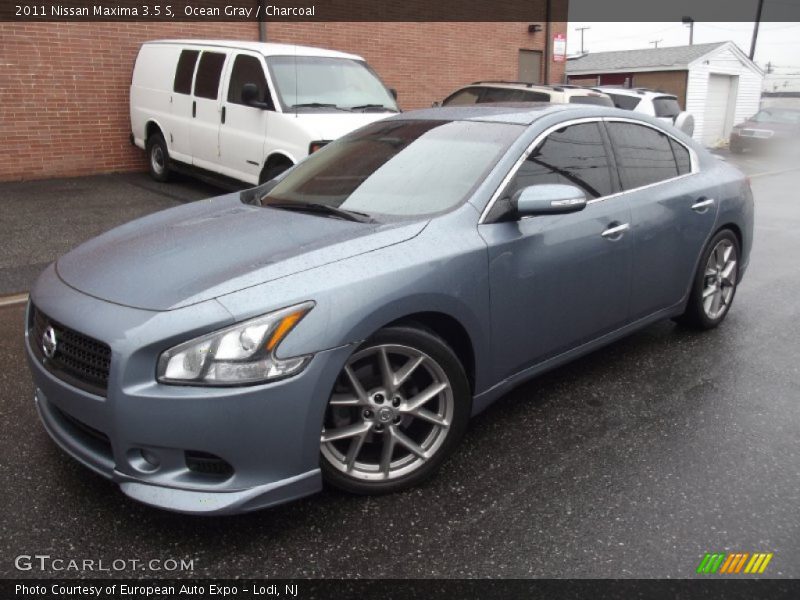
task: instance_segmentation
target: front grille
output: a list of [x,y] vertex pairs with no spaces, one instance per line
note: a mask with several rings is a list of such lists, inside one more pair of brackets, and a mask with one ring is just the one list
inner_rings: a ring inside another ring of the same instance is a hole
[[[34,353],[48,370],[61,379],[75,386],[95,394],[104,395],[107,389],[111,355],[111,350],[108,345],[67,327],[51,319],[32,305],[31,310],[32,314],[29,332],[29,340]],[[44,354],[43,337],[48,327],[52,327],[55,333],[56,345],[53,357],[48,357]]]
[[772,137],[774,132],[770,130],[754,129],[742,129],[740,135],[744,137],[749,137],[760,138],[764,139]]

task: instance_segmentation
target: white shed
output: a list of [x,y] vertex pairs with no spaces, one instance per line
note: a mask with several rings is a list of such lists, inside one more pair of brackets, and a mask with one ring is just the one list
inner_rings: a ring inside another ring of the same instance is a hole
[[758,112],[764,73],[732,41],[709,44],[597,53],[591,53],[569,61],[567,65],[567,75],[570,82],[586,85],[624,85],[657,89],[675,94],[684,108],[695,117],[694,138],[711,147],[727,140],[733,125]]

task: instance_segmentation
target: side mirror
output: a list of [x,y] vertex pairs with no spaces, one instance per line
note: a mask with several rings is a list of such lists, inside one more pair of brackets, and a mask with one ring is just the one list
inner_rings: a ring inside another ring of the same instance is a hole
[[434,101],[431,106],[434,108],[442,106],[440,105],[442,104],[438,101]]
[[397,90],[394,88],[390,88],[389,91],[392,96],[394,100],[397,100],[398,96]]
[[261,100],[259,97],[259,87],[254,83],[246,83],[242,85],[241,92],[241,99],[243,104],[253,107],[263,109],[271,109],[270,104]]
[[575,212],[585,209],[587,202],[584,192],[575,186],[560,184],[540,184],[526,187],[515,193],[512,199],[512,204],[518,218],[526,216],[562,214]]

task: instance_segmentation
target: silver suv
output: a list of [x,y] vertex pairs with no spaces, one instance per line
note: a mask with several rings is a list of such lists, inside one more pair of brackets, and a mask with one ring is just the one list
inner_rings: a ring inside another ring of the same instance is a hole
[[[454,92],[441,102],[441,106],[455,106],[491,103],[526,102],[544,102],[562,104],[591,104],[613,107],[613,102],[605,93],[592,89],[569,85],[540,85],[521,82],[493,81],[479,81],[464,87]],[[434,106],[440,105],[435,102]]]
[[694,118],[689,112],[681,111],[677,96],[644,88],[636,88],[632,89],[609,86],[601,86],[594,89],[605,94],[611,98],[615,107],[649,115],[671,124],[690,136],[694,133]]

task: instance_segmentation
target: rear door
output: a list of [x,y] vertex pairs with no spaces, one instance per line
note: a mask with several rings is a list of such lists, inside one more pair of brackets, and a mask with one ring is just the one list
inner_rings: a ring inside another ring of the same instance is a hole
[[620,121],[607,121],[606,126],[615,155],[625,196],[630,204],[633,247],[631,306],[631,321],[676,305],[683,299],[694,274],[698,257],[714,225],[718,203],[712,192],[715,184],[701,173],[697,173],[691,153],[684,145],[660,130],[643,124]]
[[203,50],[200,56],[194,80],[192,112],[193,116],[191,137],[192,149],[192,162],[195,166],[218,171],[220,154],[219,139],[221,120],[221,101],[220,94],[222,75],[228,54],[226,50],[215,50]]
[[[229,64],[227,82],[222,108],[220,136],[220,149],[221,161],[225,174],[257,184],[263,163],[265,142],[270,114],[275,110],[265,72],[265,65],[262,57],[255,54],[240,52],[232,56]],[[258,99],[265,104],[264,108],[249,106],[242,101],[242,89],[245,84],[255,84],[258,90]]]

